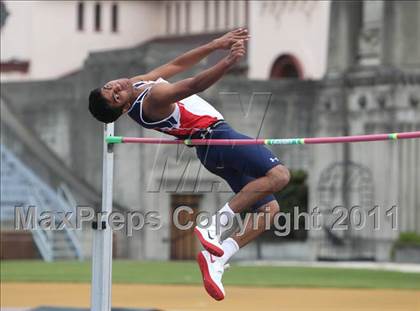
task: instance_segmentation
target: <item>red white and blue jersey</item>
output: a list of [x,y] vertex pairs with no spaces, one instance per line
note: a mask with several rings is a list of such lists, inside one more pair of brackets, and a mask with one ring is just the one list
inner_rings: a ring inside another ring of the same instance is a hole
[[160,77],[157,81],[141,81],[133,84],[134,88],[138,88],[146,86],[145,90],[137,97],[129,111],[128,114],[132,119],[145,128],[152,129],[181,138],[188,137],[196,132],[207,128],[218,121],[223,120],[223,116],[211,105],[206,101],[197,95],[190,96],[175,103],[173,112],[167,117],[158,121],[154,121],[148,120],[146,116],[143,115],[143,100],[155,83],[169,83]]

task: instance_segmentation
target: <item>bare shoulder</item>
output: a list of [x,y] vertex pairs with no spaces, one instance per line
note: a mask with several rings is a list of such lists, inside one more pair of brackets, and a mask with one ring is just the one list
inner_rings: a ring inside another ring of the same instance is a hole
[[152,120],[161,120],[169,115],[173,112],[175,103],[172,101],[168,100],[167,94],[168,90],[171,86],[169,83],[156,83],[149,87],[148,85],[149,89],[143,101],[143,113]]
[[157,106],[159,106],[165,103],[166,105],[166,100],[167,94],[170,90],[172,86],[171,84],[165,81],[158,81],[152,85],[146,86],[150,88],[149,89],[148,93],[146,96],[145,100]]

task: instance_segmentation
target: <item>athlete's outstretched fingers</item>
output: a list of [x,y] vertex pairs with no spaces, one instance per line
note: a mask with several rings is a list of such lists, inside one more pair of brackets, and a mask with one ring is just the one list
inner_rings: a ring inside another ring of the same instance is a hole
[[233,40],[241,40],[248,41],[248,40],[250,37],[249,33],[248,35],[248,30],[245,28],[238,28],[233,32],[234,36],[233,35]]
[[216,48],[221,49],[228,49],[232,47],[232,45],[236,43],[236,41],[241,40],[248,40],[249,36],[248,35],[248,30],[243,28],[238,28],[238,29],[231,31],[220,37],[214,40],[214,41]]
[[244,41],[242,40],[236,40],[234,44],[232,45],[231,50],[234,51],[235,51],[242,48],[244,49],[245,48],[244,45]]

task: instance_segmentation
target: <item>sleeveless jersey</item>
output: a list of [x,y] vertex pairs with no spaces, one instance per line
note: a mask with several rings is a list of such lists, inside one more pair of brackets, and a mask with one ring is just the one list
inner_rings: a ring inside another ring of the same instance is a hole
[[144,117],[142,108],[143,100],[154,84],[159,83],[169,83],[160,77],[157,81],[141,81],[133,84],[133,87],[138,88],[146,86],[146,88],[136,99],[128,112],[128,114],[132,119],[145,128],[152,129],[181,138],[185,138],[199,131],[207,128],[218,121],[223,120],[223,116],[211,105],[206,101],[197,95],[190,96],[175,103],[175,107],[172,113],[167,117],[158,121],[149,121],[145,115]]

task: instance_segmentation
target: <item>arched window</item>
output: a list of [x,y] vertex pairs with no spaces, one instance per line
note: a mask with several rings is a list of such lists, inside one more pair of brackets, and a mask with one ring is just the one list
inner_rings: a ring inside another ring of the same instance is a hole
[[270,79],[279,79],[288,78],[303,79],[303,70],[301,64],[297,58],[292,55],[288,54],[284,54],[279,56],[276,60],[272,66],[270,74]]

